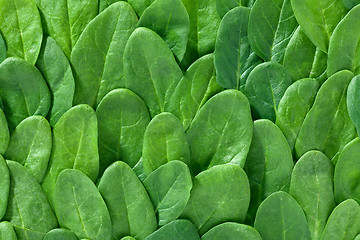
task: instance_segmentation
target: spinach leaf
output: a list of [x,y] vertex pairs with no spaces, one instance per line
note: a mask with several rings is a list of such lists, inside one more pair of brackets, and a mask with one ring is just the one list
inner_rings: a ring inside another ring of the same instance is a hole
[[336,164],[334,176],[335,199],[339,203],[347,199],[351,198],[359,203],[360,203],[360,190],[359,186],[360,172],[359,166],[360,162],[360,139],[356,138],[345,146],[340,154],[338,163]]
[[51,101],[50,96],[50,92],[40,72],[28,62],[24,60],[16,58],[7,58],[0,66],[0,98],[2,99],[3,109],[8,122],[10,131],[12,131],[21,121],[30,116],[37,115],[46,116],[49,110]]
[[296,19],[303,30],[316,47],[320,48],[323,52],[327,53],[329,45],[329,40],[335,28],[339,22],[344,16],[346,12],[346,10],[342,2],[343,1],[335,0],[291,0],[291,2]]
[[218,225],[214,227],[204,234],[201,239],[204,240],[216,240],[220,239],[233,240],[243,239],[260,240],[262,239],[259,233],[253,228],[247,225],[231,222],[227,222]]
[[149,29],[141,27],[136,29],[131,35],[125,48],[124,55],[124,65],[125,87],[134,92],[142,98],[149,108],[150,114],[153,117],[163,111],[165,103],[170,100],[175,89],[183,75],[175,60],[175,58],[165,42],[156,33]]
[[290,39],[298,25],[296,20],[289,0],[257,0],[251,10],[248,29],[249,38],[249,42],[253,51],[260,57],[266,61],[272,61],[282,63],[283,61],[285,49],[288,44]]
[[293,150],[297,137],[307,113],[308,113],[313,104],[317,92],[319,87],[318,82],[314,79],[309,78],[305,79],[302,79],[295,82],[288,87],[280,101],[278,106],[278,110],[276,114],[276,124],[280,129],[282,131],[288,142],[291,150]]
[[71,62],[74,69],[75,83],[75,87],[74,104],[85,103],[95,108],[104,96],[112,90],[124,86],[123,71],[123,57],[125,45],[130,35],[136,27],[137,21],[137,17],[134,11],[128,3],[121,1],[111,5],[111,6],[94,18],[84,30],[73,49],[71,53]]
[[95,240],[110,240],[112,236],[112,227],[109,213],[104,201],[93,182],[83,173],[74,169],[66,169],[59,174],[54,191],[54,203],[55,211],[61,227],[68,229],[75,233],[80,238],[89,238]]
[[164,112],[158,115],[153,118],[150,122],[146,129],[144,136],[143,150],[142,152],[143,164],[144,170],[147,175],[162,165],[173,160],[179,160],[189,165],[190,163],[190,154],[189,147],[185,133],[180,121],[176,118],[173,114]]
[[55,41],[55,40],[50,37],[47,37],[44,42],[36,65],[41,72],[44,78],[47,83],[51,93],[52,102],[48,116],[50,124],[53,127],[62,115],[68,110],[72,107],[75,85],[74,79],[71,67],[68,60],[65,55]]
[[197,59],[202,56],[207,54],[213,52],[215,44],[217,32],[220,24],[221,19],[217,12],[216,5],[216,0],[182,0],[183,3],[189,15],[190,25],[190,29],[188,41],[186,50],[183,61],[179,64],[185,69],[193,63]]
[[0,154],[4,154],[8,146],[10,137],[8,126],[7,122],[6,117],[4,114],[4,113],[0,107]]
[[232,9],[237,7],[240,6],[241,6],[242,1],[240,0],[216,0],[216,8],[218,15],[219,13],[220,18],[223,18],[226,13]]
[[251,50],[248,39],[248,25],[250,10],[249,8],[241,7],[236,7],[228,12],[222,19],[217,36],[214,55],[215,59],[215,64],[217,75],[217,80],[220,85],[226,88],[233,88],[238,89],[242,86],[245,85],[248,75],[254,67],[263,61]]
[[43,240],[78,240],[77,236],[72,232],[70,230],[58,228],[50,231],[44,236]]
[[225,221],[244,222],[246,214],[248,209],[250,198],[249,182],[245,173],[240,166],[232,164],[222,164],[224,165],[215,166],[198,174],[194,179],[189,201],[182,215],[182,217],[190,220],[196,227],[201,235],[203,234],[213,227]]
[[295,200],[295,199],[285,192],[279,191],[280,192],[273,193],[262,202],[257,212],[254,227],[260,234],[264,240],[280,240],[278,239],[287,240],[311,240],[311,236],[308,228],[304,212]]
[[347,14],[336,27],[333,34],[330,39],[329,53],[328,62],[327,74],[330,76],[338,71],[346,69],[351,71],[356,74],[360,74],[360,49],[359,45],[360,37],[360,5],[358,5],[351,10]]
[[59,0],[55,1],[51,0],[35,0],[38,8],[41,14],[45,34],[51,36],[57,43],[68,58],[70,58],[70,54],[80,35],[88,24],[98,13],[98,0],[84,0],[80,1],[76,0]]
[[106,9],[107,8],[114,3],[120,1],[118,0],[98,0],[99,2],[99,13],[100,13]]
[[22,121],[15,129],[12,133],[11,136],[8,148],[4,156],[6,159],[10,159],[18,162],[25,166],[34,177],[40,184],[46,172],[51,152],[52,144],[52,135],[50,126],[48,122],[44,117],[38,116],[31,116]]
[[18,57],[27,60],[30,64],[34,65],[38,57],[41,46],[43,35],[40,16],[39,12],[34,1],[22,0],[0,0],[0,30],[7,46],[7,56],[12,57]]
[[292,173],[290,188],[290,193],[295,199],[304,211],[312,238],[314,240],[319,240],[325,227],[326,222],[335,205],[333,186],[333,167],[331,161],[322,153],[318,151],[309,151],[302,156],[296,164]]
[[349,115],[357,130],[359,136],[360,132],[360,108],[359,110],[360,102],[360,95],[359,97],[360,89],[360,75],[358,75],[353,78],[350,83],[347,90],[347,100],[346,98],[347,107],[349,114]]
[[144,185],[150,197],[156,212],[159,226],[164,225],[178,218],[184,209],[190,197],[190,191],[192,187],[192,180],[190,172],[186,164],[180,161],[175,160],[167,163],[161,166],[153,172],[149,174],[143,182]]
[[17,240],[17,237],[14,230],[12,226],[9,222],[3,221],[4,222],[0,222],[0,240]]
[[128,2],[133,8],[139,17],[140,16],[141,16],[145,10],[147,8],[156,0],[127,0]]
[[290,186],[290,180],[293,167],[293,162],[290,148],[284,136],[280,130],[275,124],[268,120],[262,119],[254,122],[254,128],[253,137],[245,165],[244,170],[246,171],[250,184],[251,195],[250,204],[247,216],[247,221],[253,223],[257,209],[262,201],[271,194],[278,191],[288,191]]
[[283,64],[286,69],[293,79],[296,80],[304,78],[316,78],[319,82],[321,84],[326,80],[327,76],[326,72],[327,66],[327,54],[322,51],[314,45],[301,28],[300,25],[290,40],[288,45],[285,50],[284,60]]
[[214,65],[214,54],[209,54],[200,58],[193,63],[185,73],[175,90],[173,95],[170,100],[165,103],[165,110],[172,113],[179,118],[183,125],[184,129],[188,128],[196,114],[205,102],[211,97],[223,89],[217,84],[216,77],[216,73]]
[[142,156],[133,168],[133,170],[141,181],[144,181],[147,175],[145,173],[143,166],[143,159]]
[[126,237],[120,239],[123,240],[134,240],[136,239],[130,236],[126,236]]
[[135,94],[129,90],[125,89],[115,89],[105,96],[98,106],[96,112],[98,121],[99,135],[99,147],[100,173],[103,173],[106,168],[112,163],[117,160],[121,160],[134,167],[142,155],[143,135],[144,137],[145,130],[150,120],[149,112],[144,102]]
[[253,118],[257,119],[262,118],[268,119],[275,122],[278,105],[286,90],[292,83],[292,79],[283,66],[277,63],[272,62],[268,62],[256,66],[249,76],[246,83],[244,92],[246,96],[249,100],[252,110],[252,114]]
[[5,42],[1,33],[0,34],[0,63],[4,60],[6,59],[7,55],[7,50]]
[[196,174],[213,166],[221,164],[231,163],[243,166],[250,147],[253,131],[253,125],[250,112],[249,104],[245,96],[240,92],[236,90],[226,90],[216,95],[206,102],[195,117],[187,132],[187,136],[191,154],[190,169],[192,173]]
[[9,221],[13,227],[19,240],[38,239],[42,239],[46,233],[57,226],[57,220],[53,211],[40,185],[27,169],[19,163],[14,161],[6,161],[9,169],[11,182],[10,187],[9,201],[7,211],[4,217],[4,220]]
[[355,137],[356,131],[354,126],[349,116],[346,105],[346,92],[348,84],[353,77],[352,73],[346,70],[343,70],[330,77],[320,88],[314,102],[313,106],[306,116],[298,135],[295,145],[295,153],[297,158],[299,158],[305,153],[310,150],[318,150],[324,153],[335,165],[337,161],[339,153],[343,147]]
[[10,175],[9,170],[3,157],[0,154],[0,220],[2,219],[5,214],[7,208],[8,202],[9,193],[10,185]]
[[150,234],[157,229],[155,213],[150,199],[144,187],[132,169],[124,162],[117,161],[108,167],[105,171],[98,185],[99,190],[106,203],[110,213],[113,229],[113,236],[117,239],[126,236],[132,236],[139,240],[145,239]]
[[82,171],[94,181],[97,179],[99,167],[98,144],[97,146],[98,137],[98,133],[96,115],[92,108],[87,105],[79,105],[72,108],[62,115],[62,116],[56,124],[53,130],[53,147],[48,168],[43,181],[42,186],[50,202],[53,203],[53,193],[56,181],[61,171],[65,169],[76,169]]
[[359,4],[360,4],[360,1],[358,0],[343,0],[343,2],[346,8],[349,9],[353,8],[354,7]]
[[321,238],[321,240],[336,240],[340,239],[345,240],[350,240],[354,239],[359,232],[360,226],[360,208],[357,202],[351,199],[349,199],[339,204],[335,209],[334,209],[329,218]]
[[138,25],[140,27],[146,27],[155,31],[158,35],[162,37],[172,51],[176,58],[178,62],[181,62],[185,53],[189,32],[189,17],[184,5],[181,0],[156,0],[144,11],[139,20]]
[[146,240],[184,240],[182,239],[191,240],[200,240],[200,238],[195,227],[190,221],[180,219],[182,220],[176,220],[169,223],[165,225],[147,237]]

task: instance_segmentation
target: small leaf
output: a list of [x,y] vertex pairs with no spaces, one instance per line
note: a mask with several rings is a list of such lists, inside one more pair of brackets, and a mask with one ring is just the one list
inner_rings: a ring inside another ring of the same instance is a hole
[[58,228],[50,231],[44,236],[43,240],[78,240],[77,236],[72,232],[70,230]]
[[10,187],[10,175],[9,170],[5,161],[4,159],[0,154],[0,220],[2,219],[6,212],[8,204],[9,191]]
[[243,239],[260,240],[262,239],[259,233],[253,228],[247,225],[231,222],[227,222],[218,225],[214,227],[204,234],[201,239],[204,240],[216,240],[220,239],[233,240]]
[[346,98],[347,107],[349,114],[349,115],[357,130],[359,136],[360,134],[360,108],[359,110],[360,102],[360,75],[358,75],[353,78],[350,83],[347,90],[347,100]]
[[147,237],[146,240],[184,240],[182,239],[191,240],[200,240],[200,238],[194,225],[189,221],[180,219],[181,220],[176,220],[169,223],[165,225]]
[[17,240],[17,237],[14,230],[12,225],[8,222],[4,221],[2,222],[0,222],[0,239],[3,240]]
[[0,154],[4,154],[7,148],[9,143],[10,135],[8,127],[8,123],[7,122],[6,117],[4,114],[4,113],[0,107]]

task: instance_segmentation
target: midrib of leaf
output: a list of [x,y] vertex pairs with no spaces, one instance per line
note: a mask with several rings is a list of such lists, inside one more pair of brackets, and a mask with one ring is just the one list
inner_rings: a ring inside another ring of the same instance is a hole
[[[161,206],[165,199],[167,195],[172,189],[178,181],[180,177],[178,175],[176,178],[168,189],[166,193],[165,193],[163,198],[161,200],[156,207],[155,212],[157,212]],[[158,194],[157,196],[159,196]]]
[[79,160],[78,156],[80,155],[78,154],[81,149],[84,136],[83,137],[83,133],[85,130],[85,124],[86,124],[84,119],[82,119],[83,123],[81,126],[81,130],[79,134],[80,138],[79,137],[79,142],[77,148],[77,149],[74,155],[73,169],[78,169],[77,166],[77,164]]
[[[71,56],[71,52],[73,47],[72,30],[72,27],[70,25],[69,8],[70,9],[68,5],[69,4],[68,2],[72,0],[64,0],[65,2],[65,7],[66,7],[65,11],[64,11],[66,15],[65,14],[65,19],[68,21],[64,21],[67,23],[66,26],[68,30],[68,34],[70,39],[69,38],[70,42],[69,40],[70,45],[69,48],[70,54]],[[55,1],[59,1],[61,0],[57,0]]]
[[17,23],[19,30],[21,41],[21,45],[25,60],[26,59],[27,59],[26,53],[24,45],[23,33],[22,30],[19,18],[18,8],[16,4],[17,0],[13,0],[14,5],[15,9]]
[[38,122],[36,127],[33,133],[35,133],[32,136],[31,144],[27,152],[25,159],[24,159],[25,161],[23,165],[26,166],[28,166],[28,158],[35,143],[35,139],[37,135],[39,132],[39,128],[40,122]]
[[[76,198],[76,194],[75,191],[74,186],[71,186],[73,199],[76,207],[77,214],[78,214],[82,229],[83,229],[86,235],[86,237],[90,237],[85,226],[84,222],[80,213],[79,205]],[[70,227],[72,226],[68,226],[66,227]]]
[[327,24],[325,16],[325,10],[329,7],[334,3],[334,1],[326,8],[324,10],[324,7],[322,3],[323,3],[323,0],[318,0],[319,2],[319,9],[321,14],[320,15],[323,25],[325,31],[327,35],[327,42],[330,39],[331,35],[329,30],[329,26]]
[[[76,44],[77,43],[73,43],[73,33],[72,35],[73,30],[72,30],[73,28],[77,23],[79,21],[82,19],[81,15],[83,14],[84,10],[85,9],[87,8],[90,3],[88,3],[92,0],[87,0],[87,2],[85,6],[83,7],[82,8],[80,13],[77,19],[73,24],[73,26],[71,26],[71,40],[70,38],[72,46]],[[76,40],[77,42],[81,34],[78,37],[77,35],[77,40]],[[84,31],[84,30],[85,29],[81,30]],[[70,25],[70,22],[69,23]],[[87,24],[88,26],[88,23]]]
[[[273,53],[274,47],[277,45],[274,45],[275,38],[277,34],[277,33],[279,30],[281,23],[280,25],[281,21],[281,18],[283,14],[285,3],[288,0],[282,0],[282,4],[280,10],[280,12],[278,16],[276,30],[275,28],[274,35],[272,41],[271,47],[271,51],[270,55],[271,53],[270,60],[272,55],[273,57]],[[273,1],[274,5],[276,5],[275,1],[274,3]]]
[[120,171],[120,179],[121,177],[120,182],[122,187],[122,191],[125,205],[126,216],[126,220],[128,227],[129,235],[132,235],[131,225],[129,220],[129,216],[128,203],[126,197],[127,195],[125,189],[126,189],[124,183],[124,176],[125,178],[123,171]]

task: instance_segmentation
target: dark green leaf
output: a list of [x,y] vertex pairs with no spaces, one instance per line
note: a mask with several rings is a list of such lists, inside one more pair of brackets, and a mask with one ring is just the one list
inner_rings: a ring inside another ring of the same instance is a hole
[[112,227],[109,213],[104,201],[94,183],[83,173],[74,169],[66,169],[59,174],[54,191],[54,203],[55,211],[61,227],[68,229],[75,233],[78,238],[88,238],[94,240],[110,240],[112,236]]
[[219,13],[220,18],[223,18],[226,13],[230,10],[239,6],[241,6],[241,0],[216,0],[216,8],[218,15]]
[[50,126],[47,120],[40,116],[31,116],[22,121],[15,129],[12,133],[10,139],[9,145],[7,150],[5,154],[5,158],[13,160],[18,162],[25,166],[38,182],[41,183],[47,169],[48,164],[51,152],[52,144],[52,135]]
[[17,237],[14,230],[12,226],[9,222],[3,221],[4,222],[0,222],[0,240],[17,240]]
[[204,240],[217,240],[221,239],[232,240],[246,239],[251,240],[262,240],[262,239],[259,233],[253,228],[249,226],[242,224],[231,222],[227,222],[218,225],[214,227],[204,234],[201,239]]
[[[1,108],[0,109],[0,154],[4,154],[8,146],[10,137],[8,126],[7,122],[6,117],[3,112]],[[1,100],[1,96],[0,98]]]
[[56,229],[54,229],[48,232],[43,239],[44,240],[78,240],[77,236],[72,232],[70,230],[58,228]]
[[357,130],[359,136],[360,132],[360,107],[359,109],[360,103],[360,75],[358,75],[353,78],[350,83],[347,90],[347,97],[346,101],[349,114],[349,115]]
[[3,108],[5,114],[9,125],[9,129],[12,130],[23,120],[29,116],[36,115],[46,116],[49,110],[51,101],[50,96],[50,92],[40,72],[28,62],[24,60],[16,58],[7,58],[0,66],[0,98],[2,98]]
[[116,89],[107,94],[100,103],[96,111],[99,127],[99,146],[100,174],[112,163],[117,160],[124,161],[132,167],[137,163],[142,155],[143,135],[144,137],[145,130],[150,120],[149,112],[144,102],[135,94],[129,90],[125,89]]
[[176,220],[167,224],[147,237],[146,240],[185,240],[183,239],[190,240],[200,240],[200,238],[195,227],[190,221],[186,220]]
[[353,8],[354,7],[359,4],[360,4],[360,1],[358,0],[343,0],[343,2],[346,8],[349,9]]
[[190,169],[194,174],[196,174],[213,166],[221,164],[232,163],[243,167],[250,145],[253,131],[253,127],[248,100],[242,93],[236,90],[226,90],[216,95],[209,100],[205,104],[196,115],[190,127],[187,132],[187,136],[191,154]]
[[162,165],[173,160],[179,160],[189,165],[190,163],[190,154],[189,147],[185,133],[180,121],[173,114],[164,112],[158,115],[153,118],[147,127],[144,136],[143,150],[142,152],[143,164],[144,170],[147,175]]
[[105,171],[98,186],[99,190],[105,201],[109,210],[112,222],[113,230],[113,236],[117,239],[127,236],[132,236],[139,240],[143,240],[157,228],[155,213],[150,199],[144,187],[132,169],[124,162],[117,161],[108,167]]
[[213,227],[225,221],[244,222],[246,214],[248,209],[250,198],[249,182],[245,173],[240,166],[232,164],[222,164],[224,165],[215,166],[207,170],[202,172],[194,178],[193,185],[191,192],[190,199],[181,217],[191,220],[198,230],[200,235],[203,234]]
[[5,42],[1,33],[0,34],[0,63],[4,60],[6,59],[7,55],[7,50]]
[[140,16],[141,16],[147,7],[148,7],[156,0],[127,0],[129,3],[133,8],[139,17]]
[[[5,214],[7,208],[8,202],[9,193],[10,183],[10,175],[9,170],[3,157],[0,154],[0,220],[2,219]],[[0,240],[4,240],[2,239],[0,238]]]

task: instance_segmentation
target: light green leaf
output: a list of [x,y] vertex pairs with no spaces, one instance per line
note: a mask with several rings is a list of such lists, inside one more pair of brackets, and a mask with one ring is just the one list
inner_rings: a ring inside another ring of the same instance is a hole
[[166,102],[170,100],[175,89],[183,75],[175,60],[175,58],[165,42],[156,33],[149,29],[140,27],[136,29],[131,35],[125,48],[124,55],[124,67],[125,85],[127,89],[131,90],[144,100],[148,107],[152,117],[164,111],[164,106]]
[[359,136],[360,132],[360,107],[359,109],[360,103],[360,94],[359,96],[360,90],[360,75],[358,75],[353,78],[350,83],[347,90],[347,97],[346,101],[349,114],[349,115],[357,130]]
[[4,156],[6,159],[10,159],[16,161],[25,166],[38,182],[41,183],[47,169],[52,147],[52,135],[50,126],[48,122],[44,117],[38,116],[31,116],[22,121],[15,129],[12,133],[11,136],[8,148]]
[[173,160],[179,160],[189,165],[190,163],[190,154],[189,147],[185,133],[180,121],[173,114],[164,112],[158,115],[153,118],[150,122],[146,129],[144,136],[143,150],[142,152],[143,164],[144,170],[147,175],[162,165]]
[[243,167],[250,145],[253,131],[253,127],[248,100],[242,93],[236,90],[226,90],[216,95],[206,102],[197,114],[187,132],[187,136],[191,154],[190,169],[192,173],[196,174],[211,167],[216,165],[230,163]]
[[137,17],[134,11],[129,4],[123,1],[120,1],[113,4],[108,8],[92,20],[81,35],[71,53],[71,62],[74,69],[75,83],[75,87],[74,104],[85,103],[95,108],[106,94],[112,90],[124,86],[123,57],[125,45],[130,35],[136,27],[137,21]]
[[240,166],[232,164],[222,164],[224,165],[215,166],[202,172],[193,179],[193,187],[191,191],[190,199],[182,215],[182,217],[190,220],[196,227],[201,235],[203,234],[213,227],[225,221],[244,222],[246,213],[248,209],[250,198],[249,182],[245,173]]
[[218,15],[219,13],[220,18],[223,18],[226,13],[232,9],[237,7],[240,6],[241,6],[242,1],[240,0],[216,0],[216,8]]
[[[10,187],[10,175],[9,170],[3,157],[0,154],[0,220],[2,219],[6,212],[8,204],[9,191]],[[0,240],[4,240],[2,239],[0,238]]]
[[169,223],[159,229],[147,237],[146,240],[184,240],[182,239],[191,240],[200,240],[200,238],[194,225],[189,221],[180,219],[181,220],[176,220]]
[[17,237],[14,230],[12,226],[9,222],[3,221],[4,222],[0,222],[0,240],[17,240]]
[[8,123],[7,122],[6,117],[4,114],[4,113],[0,107],[0,154],[4,154],[7,148],[9,143],[10,135],[8,127]]
[[117,239],[127,236],[132,236],[139,240],[143,240],[150,234],[156,230],[157,226],[155,214],[151,201],[144,187],[132,169],[124,162],[117,161],[108,167],[105,171],[98,186],[99,190],[105,201],[110,213],[113,229],[113,236]]
[[232,240],[246,239],[257,240],[262,240],[262,239],[259,233],[253,228],[247,225],[231,222],[228,222],[217,225],[204,234],[201,239],[204,240],[217,240],[221,239]]
[[176,161],[171,161],[161,166],[153,172],[149,174],[143,182],[144,185],[151,199],[156,212],[159,226],[164,225],[178,218],[184,209],[190,197],[190,191],[192,187],[192,180],[190,172],[186,164],[180,161],[174,160]]
[[144,102],[135,94],[129,90],[125,89],[115,89],[105,96],[98,106],[96,111],[99,128],[99,147],[100,173],[102,173],[109,165],[117,160],[124,161],[132,167],[137,163],[142,155],[143,135],[144,137],[145,130],[150,120],[150,116],[147,108]]
[[146,8],[147,8],[156,0],[127,0],[128,2],[133,8],[139,17],[142,15]]
[[43,239],[44,240],[78,240],[77,236],[72,232],[70,230],[58,228],[56,229],[54,229],[48,232]]
[[83,173],[74,169],[66,169],[59,174],[54,191],[54,203],[55,211],[61,227],[68,229],[75,233],[78,238],[88,238],[94,240],[110,240],[112,237],[112,227],[109,213],[104,201],[94,183]]
[[4,60],[6,59],[7,55],[7,48],[5,42],[1,33],[0,34],[0,63]]

